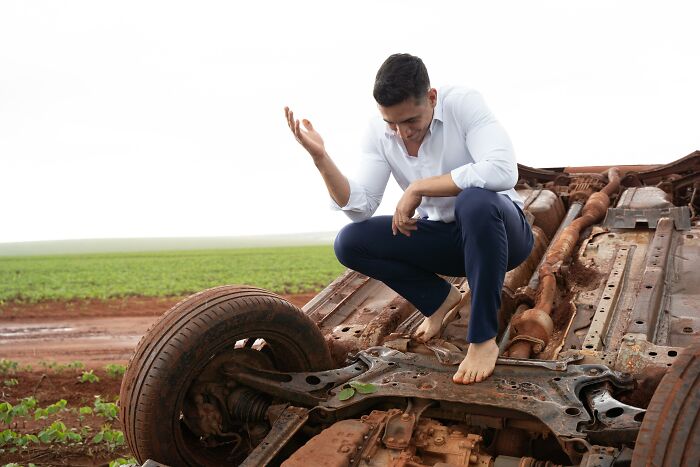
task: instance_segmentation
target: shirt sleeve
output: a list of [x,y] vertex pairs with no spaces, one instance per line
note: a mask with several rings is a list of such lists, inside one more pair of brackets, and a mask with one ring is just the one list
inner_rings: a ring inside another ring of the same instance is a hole
[[379,150],[378,141],[370,129],[363,140],[358,170],[352,177],[348,177],[350,188],[350,196],[347,204],[341,207],[331,199],[331,209],[341,210],[354,222],[359,222],[370,218],[378,207],[382,199],[391,172],[389,164]]
[[495,118],[486,105],[481,95],[477,92],[472,91],[456,97],[452,110],[461,127],[465,132],[466,145],[474,161],[451,170],[451,175],[454,182],[459,188],[479,187],[499,192],[513,188],[518,181],[518,169],[512,144],[505,130]]

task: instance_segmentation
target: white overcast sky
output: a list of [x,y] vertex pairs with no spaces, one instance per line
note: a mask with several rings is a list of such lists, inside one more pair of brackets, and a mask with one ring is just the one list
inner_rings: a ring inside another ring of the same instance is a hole
[[[371,95],[375,70],[390,53],[407,52],[420,56],[427,65],[433,85],[460,84],[479,89],[514,141],[518,161],[529,166],[666,163],[700,148],[700,50],[698,2],[592,1],[294,1],[203,2],[147,1],[4,1],[0,8],[0,242],[77,238],[227,236],[338,230],[348,220],[342,213],[331,211],[323,183],[305,152],[295,143],[282,117],[285,104],[314,123],[340,168],[351,171],[356,161],[359,140],[376,108]],[[400,193],[393,180],[379,212],[391,213]]]

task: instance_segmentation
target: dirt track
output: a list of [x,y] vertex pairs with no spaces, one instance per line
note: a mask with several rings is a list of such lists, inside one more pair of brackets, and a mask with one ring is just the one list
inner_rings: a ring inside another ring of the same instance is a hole
[[[44,361],[64,363],[79,360],[89,368],[109,363],[126,363],[140,338],[155,320],[181,298],[154,298],[134,297],[125,299],[60,302],[45,302],[37,304],[11,304],[0,307],[0,357],[20,362],[24,364]],[[301,308],[314,294],[283,296]]]

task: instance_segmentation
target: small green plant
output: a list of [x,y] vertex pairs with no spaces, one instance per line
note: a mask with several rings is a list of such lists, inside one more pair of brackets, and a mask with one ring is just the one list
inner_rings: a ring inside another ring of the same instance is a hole
[[109,364],[104,367],[104,368],[108,376],[115,378],[120,378],[124,375],[126,368],[124,365],[116,364]]
[[34,419],[36,420],[43,419],[47,419],[49,415],[51,415],[65,409],[67,402],[64,398],[44,408],[37,408],[34,413]]
[[74,361],[64,365],[66,369],[76,369],[81,370],[85,368],[85,364],[79,361]]
[[137,464],[137,460],[136,459],[132,457],[128,458],[124,458],[120,457],[109,462],[109,463],[108,467],[116,467],[124,465],[133,464]]
[[361,394],[370,394],[376,392],[377,388],[374,384],[370,383],[364,383],[357,381],[351,381],[349,385],[345,385],[344,389],[341,390],[338,395],[339,400],[344,401],[352,398],[355,394],[357,392]]
[[109,420],[113,420],[117,418],[119,410],[117,403],[103,402],[100,396],[95,396],[95,399],[93,408],[96,415],[101,416]]
[[83,440],[82,436],[78,433],[73,430],[75,429],[68,430],[65,424],[58,420],[39,432],[37,436],[40,441],[45,444],[49,444],[55,442],[66,444],[67,443],[77,443]]
[[109,424],[107,424],[102,426],[101,430],[92,438],[92,443],[97,444],[102,442],[106,444],[107,448],[112,452],[118,446],[124,444],[124,436],[122,431],[117,430],[113,430]]
[[58,363],[54,361],[49,362],[49,361],[44,360],[40,360],[39,363],[40,366],[47,370],[54,370],[58,367]]
[[8,402],[4,402],[0,403],[0,420],[7,425],[11,424],[15,418],[24,417],[32,410],[37,406],[37,400],[33,397],[30,396],[22,399],[17,405],[13,405]]
[[0,375],[14,375],[18,369],[18,362],[10,360],[4,359],[0,359]]
[[46,370],[51,370],[57,373],[60,373],[67,369],[74,370],[81,370],[85,368],[84,362],[77,361],[73,361],[65,364],[61,364],[55,361],[50,361],[42,360],[38,363]]
[[10,378],[3,381],[4,386],[9,387],[15,386],[19,384],[18,380],[14,378]]
[[85,383],[88,382],[92,384],[92,383],[99,382],[99,379],[100,380],[98,376],[94,374],[93,370],[88,370],[90,371],[83,371],[81,376],[78,377],[78,381],[81,383]]

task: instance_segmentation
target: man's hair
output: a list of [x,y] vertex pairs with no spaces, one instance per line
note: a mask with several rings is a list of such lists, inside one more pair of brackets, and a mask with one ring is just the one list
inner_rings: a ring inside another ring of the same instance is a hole
[[375,80],[373,95],[378,104],[384,107],[389,107],[400,103],[411,97],[418,100],[424,97],[430,86],[428,72],[422,60],[418,57],[404,53],[391,55],[387,58],[378,70]]

